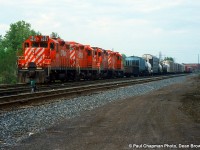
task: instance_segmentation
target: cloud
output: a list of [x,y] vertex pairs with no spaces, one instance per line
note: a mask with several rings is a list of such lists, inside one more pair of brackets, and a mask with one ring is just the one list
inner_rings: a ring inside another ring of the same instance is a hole
[[151,1],[153,0],[140,0],[142,1],[137,1],[135,7],[132,8],[139,12],[145,13],[149,13],[161,10],[172,8],[177,6],[181,6],[179,5],[183,4],[184,0],[171,0],[165,1],[155,0]]
[[9,25],[18,21],[23,20],[31,24],[33,29],[47,35],[51,34],[51,32],[57,32],[64,40],[74,40],[82,43],[109,49],[113,48],[128,55],[136,54],[140,56],[147,51],[155,55],[159,52],[163,50],[163,53],[168,53],[169,50],[181,49],[178,53],[185,51],[189,48],[193,51],[198,48],[200,38],[200,14],[199,10],[200,4],[200,0],[194,0],[190,1],[186,0],[170,0],[166,1],[156,0],[97,0],[56,0],[58,1],[50,0],[20,0],[22,1],[14,0],[10,1],[0,0],[1,9],[0,20],[1,23],[0,28],[0,34],[5,34],[5,31],[9,29]]
[[[37,12],[39,13],[34,13],[36,14],[32,15],[33,17],[29,19],[26,20],[29,22],[31,22],[32,27],[38,30],[39,32],[41,28],[42,30],[43,28],[43,32],[46,33],[52,30],[52,29],[56,29],[60,27],[60,21],[59,23],[56,19],[56,14],[54,13],[43,13]],[[55,30],[54,32],[56,32]]]

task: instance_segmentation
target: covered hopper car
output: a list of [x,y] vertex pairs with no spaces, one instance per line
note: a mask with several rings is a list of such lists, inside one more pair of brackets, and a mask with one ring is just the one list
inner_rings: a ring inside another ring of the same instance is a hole
[[145,54],[142,56],[146,61],[146,62],[150,63],[152,68],[151,72],[153,73],[151,74],[159,74],[161,70],[160,71],[159,64],[159,59],[156,57],[150,54]]

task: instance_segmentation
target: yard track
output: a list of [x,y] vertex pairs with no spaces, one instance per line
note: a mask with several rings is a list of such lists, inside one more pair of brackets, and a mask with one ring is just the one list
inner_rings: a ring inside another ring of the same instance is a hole
[[[72,81],[66,82],[64,83],[60,82],[41,84],[37,84],[37,91],[45,91],[57,89],[63,88],[72,87],[76,86],[81,85],[93,84],[101,82],[111,82],[119,80],[128,80],[130,79],[120,78],[116,78],[118,79],[114,79],[96,80],[90,80],[86,81],[82,80],[78,81]],[[0,97],[5,96],[17,95],[18,94],[30,93],[31,89],[30,85],[28,84],[16,84],[14,85],[1,85],[0,88]]]
[[0,108],[2,108],[5,106],[11,106],[15,104],[19,104],[20,105],[28,102],[35,103],[33,102],[45,101],[43,100],[47,101],[50,99],[56,99],[69,96],[74,96],[82,94],[85,94],[98,91],[110,89],[127,86],[130,85],[144,83],[149,82],[171,78],[181,76],[185,75],[184,74],[181,74],[177,75],[172,75],[155,77],[138,79],[132,79],[126,80],[128,79],[118,81],[106,82],[101,83],[94,81],[93,83],[85,85],[77,85],[73,87],[72,86],[68,87],[64,87],[57,89],[53,89],[44,91],[40,91],[35,93],[25,93],[14,95],[4,96],[0,97]]

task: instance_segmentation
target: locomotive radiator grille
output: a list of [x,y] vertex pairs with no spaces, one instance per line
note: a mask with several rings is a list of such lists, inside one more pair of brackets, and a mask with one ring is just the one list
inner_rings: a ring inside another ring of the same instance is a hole
[[72,47],[72,49],[70,49],[70,65],[71,67],[75,67],[75,51]]
[[111,69],[112,68],[112,64],[111,55],[109,53],[108,58],[108,68]]

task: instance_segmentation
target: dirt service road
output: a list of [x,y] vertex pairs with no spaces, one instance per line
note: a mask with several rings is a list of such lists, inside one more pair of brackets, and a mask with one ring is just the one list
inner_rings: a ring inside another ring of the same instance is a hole
[[[132,149],[136,148],[134,144],[138,145],[142,144],[143,148],[139,148],[144,150],[144,144],[155,145],[162,145],[166,144],[173,146],[173,148],[179,147],[179,144],[200,144],[200,124],[194,123],[193,120],[180,109],[182,105],[181,101],[182,95],[193,90],[194,81],[188,79],[189,83],[177,84],[169,86],[145,95],[134,97],[124,100],[117,101],[91,111],[84,112],[81,116],[73,119],[63,121],[63,122],[47,130],[43,133],[34,135],[17,146],[12,149],[20,149],[65,150],[104,150],[109,150]],[[166,145],[164,149],[169,149]]]

